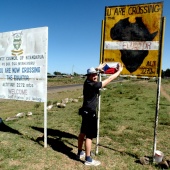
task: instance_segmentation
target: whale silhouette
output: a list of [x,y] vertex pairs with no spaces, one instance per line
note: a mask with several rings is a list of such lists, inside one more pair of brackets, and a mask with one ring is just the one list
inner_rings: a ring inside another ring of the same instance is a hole
[[[130,23],[129,21],[129,17],[126,18],[119,21],[111,28],[110,32],[110,36],[112,40],[127,41],[152,41],[155,37],[157,35],[158,31],[155,32],[151,34],[145,25],[142,20],[142,17],[136,17],[136,22],[134,23]],[[148,54],[149,53],[148,50],[120,50],[121,54],[121,59],[125,66],[127,70],[131,73],[137,70],[140,66],[145,58]]]

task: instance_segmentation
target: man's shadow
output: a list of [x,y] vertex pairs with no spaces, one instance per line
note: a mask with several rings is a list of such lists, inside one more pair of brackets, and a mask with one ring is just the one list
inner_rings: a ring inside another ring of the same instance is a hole
[[0,131],[4,132],[8,132],[20,135],[22,135],[20,132],[10,127],[3,122],[1,118],[0,129]]
[[[77,160],[76,154],[72,152],[73,148],[70,147],[65,144],[66,143],[62,141],[62,138],[77,139],[77,136],[74,135],[69,133],[57,130],[51,129],[47,129],[47,144],[54,150],[58,152],[62,153],[66,155],[70,158],[74,160]],[[38,137],[35,141],[41,145],[43,146],[44,136],[40,137]],[[31,126],[32,129],[39,131],[43,133],[44,133],[44,128],[37,127]]]

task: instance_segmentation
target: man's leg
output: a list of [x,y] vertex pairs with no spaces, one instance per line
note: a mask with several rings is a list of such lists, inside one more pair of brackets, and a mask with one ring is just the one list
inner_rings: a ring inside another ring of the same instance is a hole
[[101,164],[100,161],[99,161],[92,159],[90,155],[91,155],[91,150],[92,142],[92,138],[86,138],[85,144],[86,154],[85,161],[85,165],[92,166],[97,166]]
[[84,133],[80,133],[78,137],[78,148],[77,159],[84,159],[85,157],[85,152],[83,150],[83,144],[85,136],[85,134]]
[[84,138],[85,138],[85,134],[81,133],[80,133],[78,137],[78,150],[82,150],[83,146]]
[[92,139],[88,138],[86,138],[85,145],[86,156],[90,156],[91,152]]

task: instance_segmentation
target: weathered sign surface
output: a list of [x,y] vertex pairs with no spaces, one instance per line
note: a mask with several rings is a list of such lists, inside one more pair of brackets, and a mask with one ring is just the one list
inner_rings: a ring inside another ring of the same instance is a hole
[[157,72],[160,54],[159,55],[160,49],[160,43],[162,28],[161,30],[162,14],[163,5],[162,1],[157,3],[141,4],[136,5],[118,6],[111,6],[105,8],[105,14],[104,37],[104,45],[102,62],[119,62],[123,63],[124,67],[122,74],[128,75],[147,76],[157,76]]
[[0,85],[0,98],[4,99],[23,100],[27,101],[44,102],[46,101],[47,76],[47,59],[48,27],[40,27],[42,28],[37,28],[21,30],[9,32],[0,33],[0,80],[1,78]]

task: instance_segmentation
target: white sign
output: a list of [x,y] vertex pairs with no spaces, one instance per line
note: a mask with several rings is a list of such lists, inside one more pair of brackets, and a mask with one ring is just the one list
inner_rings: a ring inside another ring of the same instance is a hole
[[0,85],[0,98],[5,99],[23,100],[28,101],[42,102],[46,102],[47,82],[47,58],[48,36],[48,27],[40,27],[42,28],[37,28],[21,30],[9,32],[0,33],[0,80],[1,78]]
[[113,42],[111,41],[105,41],[104,45],[104,49],[107,50],[117,50],[115,49],[124,50],[158,50],[159,48],[159,42],[157,41],[152,41],[154,42],[150,41],[122,41],[120,42],[116,41],[118,42],[114,41]]

